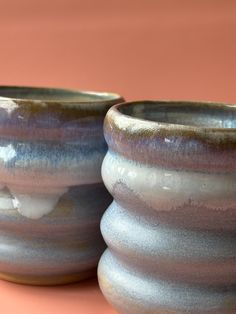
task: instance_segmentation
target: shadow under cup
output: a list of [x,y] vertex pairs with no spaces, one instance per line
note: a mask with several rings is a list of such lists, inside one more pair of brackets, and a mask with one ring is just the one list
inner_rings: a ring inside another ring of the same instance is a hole
[[99,231],[99,222],[102,214],[111,201],[110,196],[103,185],[100,172],[101,164],[107,148],[103,135],[103,120],[106,113],[109,108],[123,99],[119,95],[110,93],[84,92],[73,90],[26,87],[11,87],[1,86],[0,91],[0,225],[0,277],[14,282],[43,285],[60,284],[79,280],[95,274],[98,260],[105,247]]
[[103,216],[101,223],[102,234],[108,246],[99,263],[98,273],[100,286],[108,301],[119,311],[126,314],[147,313],[201,313],[233,314],[236,310],[236,185],[236,107],[232,105],[208,103],[150,101],[142,101],[116,105],[107,112],[104,125],[105,137],[109,149],[102,166],[102,175],[105,185],[115,199]]

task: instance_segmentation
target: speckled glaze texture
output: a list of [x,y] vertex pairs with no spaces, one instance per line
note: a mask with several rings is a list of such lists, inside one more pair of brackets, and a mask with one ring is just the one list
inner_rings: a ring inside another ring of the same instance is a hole
[[119,104],[108,110],[104,125],[105,135],[109,148],[102,166],[102,176],[106,186],[115,199],[103,216],[101,223],[101,231],[108,246],[99,263],[98,274],[101,289],[107,299],[120,313],[129,314],[191,313],[198,314],[236,314],[236,107],[232,105],[208,103],[174,102],[156,102],[149,101]]
[[100,171],[102,161],[107,150],[102,128],[104,116],[110,107],[121,100],[120,96],[114,94],[86,92],[58,89],[19,87],[0,87],[0,278],[16,282],[40,285],[62,284],[79,280],[96,274],[96,267],[99,258],[104,249],[105,245],[100,235],[99,222],[104,211],[110,203],[111,199],[102,182]]

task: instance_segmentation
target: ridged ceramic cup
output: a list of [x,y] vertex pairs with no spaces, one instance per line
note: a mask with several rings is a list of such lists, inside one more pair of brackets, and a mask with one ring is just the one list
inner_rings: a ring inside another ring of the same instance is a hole
[[236,313],[236,106],[212,103],[164,102],[143,101],[117,105],[110,109],[105,119],[105,136],[109,149],[102,166],[102,175],[106,186],[115,199],[109,207],[101,220],[101,230],[108,247],[100,261],[98,271],[100,287],[109,302],[121,313],[129,314],[192,313],[212,313],[223,314]]
[[119,95],[108,93],[82,92],[73,90],[21,87],[0,87],[0,267],[0,278],[16,282],[39,285],[62,284],[79,280],[91,276],[96,273],[97,262],[105,246],[100,234],[99,223],[102,214],[111,201],[110,197],[103,184],[100,173],[101,164],[107,149],[102,130],[103,120],[108,108],[123,99]]

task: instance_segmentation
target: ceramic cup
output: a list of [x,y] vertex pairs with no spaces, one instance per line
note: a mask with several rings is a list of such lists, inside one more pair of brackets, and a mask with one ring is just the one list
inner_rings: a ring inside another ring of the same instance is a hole
[[99,229],[99,222],[102,214],[111,201],[110,197],[103,184],[100,173],[101,164],[107,148],[103,135],[102,127],[105,114],[110,107],[122,99],[119,95],[107,93],[83,92],[72,90],[25,87],[0,87],[0,267],[0,278],[21,283],[49,285],[71,282],[96,274],[96,268],[98,260],[105,247]]
[[158,313],[214,313],[221,314],[236,313],[236,157],[236,106],[230,105],[207,103],[142,101],[117,105],[110,109],[105,119],[104,130],[109,149],[102,166],[102,175],[106,186],[115,199],[103,216],[101,223],[102,234],[108,247],[100,261],[98,271],[100,287],[107,299],[121,313],[129,314]]

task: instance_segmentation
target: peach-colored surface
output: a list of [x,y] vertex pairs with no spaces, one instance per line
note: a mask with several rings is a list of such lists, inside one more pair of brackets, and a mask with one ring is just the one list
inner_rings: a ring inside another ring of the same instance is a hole
[[3,314],[79,314],[115,314],[116,312],[107,304],[98,288],[96,280],[88,280],[77,284],[54,287],[45,287],[27,286],[15,284],[3,281],[0,281],[0,313]]
[[[128,99],[147,98],[184,99],[198,99],[236,102],[236,90],[235,86],[236,70],[236,1],[229,0],[101,0],[0,0],[0,84],[59,86],[97,90],[107,90],[120,92]],[[0,313],[6,314],[19,313],[29,314],[33,313],[86,314],[110,314],[115,313],[101,295],[95,282],[90,281],[75,285],[51,288],[25,287],[0,281]]]
[[230,101],[236,101],[235,77],[236,73],[236,1],[230,0],[93,0],[0,0],[0,84],[24,84],[74,87],[83,89],[114,90],[124,94],[128,98],[157,98],[206,99]]

